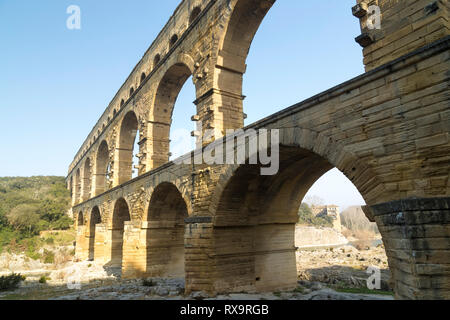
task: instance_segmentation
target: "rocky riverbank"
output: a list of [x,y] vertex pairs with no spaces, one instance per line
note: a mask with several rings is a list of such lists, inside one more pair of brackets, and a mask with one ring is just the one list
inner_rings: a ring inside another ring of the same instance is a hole
[[60,284],[51,283],[43,284],[30,282],[22,284],[20,288],[13,291],[0,293],[0,299],[9,300],[391,300],[394,298],[390,295],[359,293],[340,292],[321,283],[301,280],[294,291],[286,292],[263,293],[251,294],[240,293],[220,295],[212,297],[200,292],[193,293],[189,295],[184,295],[184,279],[167,279],[153,278],[144,280],[122,280],[118,279],[110,280],[97,280],[93,281],[88,284],[83,284],[79,289]]
[[315,250],[297,250],[297,268],[298,276],[300,280],[314,281],[329,285],[353,288],[364,288],[367,284],[367,280],[371,274],[366,273],[369,267],[374,267],[379,269],[381,273],[381,290],[389,290],[389,285],[390,273],[388,267],[387,257],[383,245],[378,245],[380,246],[359,250],[352,246],[343,246],[338,248],[334,248]]
[[[341,300],[392,299],[392,295],[368,294],[373,293],[366,289],[366,280],[369,275],[365,272],[370,265],[381,269],[383,290],[388,290],[389,271],[387,269],[387,259],[382,247],[372,248],[368,250],[359,250],[350,246],[317,250],[299,250],[297,254],[298,286],[294,291],[254,294],[232,294],[210,297],[201,293],[194,293],[190,295],[184,295],[184,279],[162,279],[158,278],[131,280],[122,280],[98,264],[86,261],[80,262],[69,262],[56,268],[35,263],[37,268],[46,274],[46,283],[39,283],[39,272],[34,275],[30,273],[18,289],[12,291],[0,293],[0,299],[17,299],[96,300],[190,300],[195,299],[244,300]],[[349,289],[359,289],[354,294]]]

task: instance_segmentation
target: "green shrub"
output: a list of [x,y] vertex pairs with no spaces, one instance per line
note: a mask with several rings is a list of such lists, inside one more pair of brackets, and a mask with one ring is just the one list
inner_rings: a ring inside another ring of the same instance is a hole
[[73,220],[71,219],[67,216],[62,216],[55,221],[51,223],[50,224],[51,229],[56,230],[66,230],[70,229],[71,225],[73,224]]
[[41,254],[39,254],[39,246],[40,248],[39,241],[35,238],[29,238],[31,239],[26,239],[22,241],[20,247],[24,247],[26,256],[34,260],[38,260],[42,258]]
[[39,280],[39,283],[44,284],[45,284],[48,282],[46,281],[51,279],[45,276],[41,276]]
[[19,274],[14,273],[8,276],[4,276],[0,277],[0,291],[5,291],[12,290],[17,288],[20,282],[25,280],[25,277]]
[[43,258],[43,262],[47,264],[51,264],[54,263],[55,256],[54,252],[50,251],[46,249],[44,249]]
[[311,208],[306,203],[302,203],[299,209],[298,214],[299,218],[298,223],[300,224],[316,226],[323,227],[333,227],[333,218],[332,218],[328,216],[315,216],[312,212]]
[[39,252],[29,249],[28,248],[25,252],[25,255],[30,258],[34,260],[40,260],[42,258],[40,254],[39,253]]

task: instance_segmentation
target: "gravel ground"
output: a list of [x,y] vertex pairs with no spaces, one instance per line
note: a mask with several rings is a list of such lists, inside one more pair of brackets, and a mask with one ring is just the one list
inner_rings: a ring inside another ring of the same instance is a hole
[[[228,300],[388,300],[393,299],[392,295],[337,292],[338,288],[364,288],[366,284],[366,279],[370,276],[365,272],[370,265],[381,269],[382,277],[382,290],[388,290],[389,271],[387,267],[387,258],[382,247],[373,248],[360,251],[350,245],[338,248],[317,250],[303,250],[297,252],[298,288],[291,292],[285,292],[250,294],[230,294],[211,297],[199,291],[188,296],[184,295],[184,279],[171,279],[155,278],[143,280],[122,280],[99,264],[87,261],[79,262],[69,262],[57,268],[31,261],[19,256],[7,256],[8,267],[13,266],[16,272],[25,267],[35,270],[26,270],[23,274],[27,275],[26,281],[22,282],[18,289],[7,292],[0,292],[0,299],[49,300],[201,300],[205,299]],[[43,275],[47,276],[47,283],[39,283],[39,278]],[[9,272],[3,268],[4,274]]]
[[308,251],[297,251],[297,267],[299,280],[304,280],[320,282],[329,285],[340,285],[348,287],[361,287],[365,286],[370,275],[367,271],[369,267],[375,267],[381,270],[381,289],[385,290],[389,290],[389,285],[390,273],[388,267],[387,258],[383,246],[373,247],[367,250],[359,250],[352,246],[344,246],[339,248]]

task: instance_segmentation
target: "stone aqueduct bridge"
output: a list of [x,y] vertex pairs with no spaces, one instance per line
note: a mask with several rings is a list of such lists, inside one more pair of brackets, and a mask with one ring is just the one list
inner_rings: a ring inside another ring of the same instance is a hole
[[[183,84],[192,74],[196,90],[197,113],[191,120],[203,123],[201,130],[214,130],[212,140],[221,141],[226,129],[242,128],[244,120],[242,82],[251,42],[262,20],[273,4],[274,0],[184,0],[122,86],[80,149],[69,169],[67,184],[71,191],[78,230],[76,253],[82,259],[96,259],[111,267],[121,267],[123,277],[166,276],[185,277],[186,291],[229,292],[282,290],[296,287],[294,227],[300,202],[311,185],[329,169],[336,167],[350,179],[365,199],[367,216],[378,223],[387,252],[396,297],[402,299],[450,298],[450,169],[449,43],[448,1],[414,0],[408,1],[386,0],[359,1],[352,11],[360,21],[362,34],[355,39],[363,46],[365,74],[253,124],[249,128],[280,129],[280,166],[277,175],[262,176],[258,165],[178,165],[169,161],[169,135],[173,105]],[[378,4],[382,13],[382,30],[367,29],[367,4]],[[132,179],[133,142],[139,131],[139,177]]]

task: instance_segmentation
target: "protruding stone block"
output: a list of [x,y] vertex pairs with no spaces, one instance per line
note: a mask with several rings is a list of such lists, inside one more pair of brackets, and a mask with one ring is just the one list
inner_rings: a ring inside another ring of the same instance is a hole
[[373,36],[372,36],[368,33],[362,33],[361,35],[355,38],[355,41],[363,47],[367,47],[375,42]]
[[352,13],[354,17],[360,18],[364,17],[367,13],[367,4],[363,3],[361,3],[352,7]]

